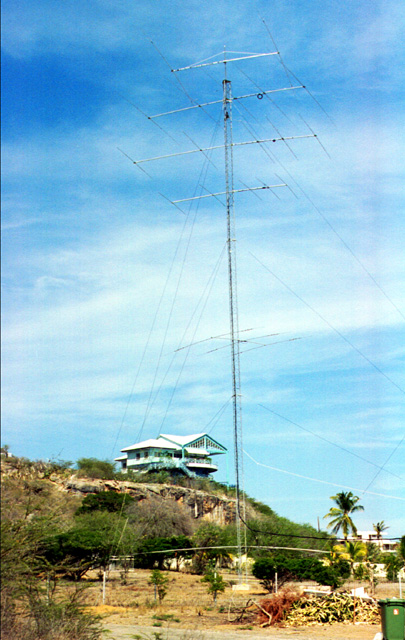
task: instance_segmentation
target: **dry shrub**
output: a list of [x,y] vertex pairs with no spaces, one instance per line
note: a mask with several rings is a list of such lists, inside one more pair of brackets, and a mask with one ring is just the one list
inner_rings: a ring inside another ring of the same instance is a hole
[[269,624],[273,625],[283,620],[294,602],[298,600],[300,596],[296,591],[290,588],[285,588],[260,601],[259,605],[261,609],[257,614],[257,622],[262,625]]
[[4,603],[3,593],[1,601],[2,617],[2,625],[1,636],[2,640],[100,640],[102,632],[102,626],[99,618],[74,602],[65,602],[59,603],[36,600],[32,602],[30,607],[23,608],[23,603],[18,603],[18,608],[13,601],[6,598]]
[[182,504],[157,496],[155,497],[149,497],[142,501],[131,504],[127,510],[129,522],[139,537],[152,538],[178,536],[182,535],[189,536],[193,533],[195,527],[193,519],[186,507]]

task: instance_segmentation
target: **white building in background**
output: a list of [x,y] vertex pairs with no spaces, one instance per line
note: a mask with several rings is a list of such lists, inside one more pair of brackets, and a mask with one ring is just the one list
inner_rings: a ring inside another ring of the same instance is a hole
[[357,541],[365,543],[372,543],[376,545],[383,552],[394,552],[396,548],[398,543],[393,540],[378,539],[376,531],[357,531],[357,535],[355,537],[354,535],[348,536],[347,540],[353,542]]
[[155,439],[151,439],[125,447],[121,451],[124,455],[117,457],[115,461],[121,463],[121,471],[131,470],[137,472],[155,471],[166,470],[183,474],[190,477],[205,477],[218,470],[218,466],[212,462],[212,456],[227,453],[227,449],[206,433],[201,433],[185,436],[162,434]]

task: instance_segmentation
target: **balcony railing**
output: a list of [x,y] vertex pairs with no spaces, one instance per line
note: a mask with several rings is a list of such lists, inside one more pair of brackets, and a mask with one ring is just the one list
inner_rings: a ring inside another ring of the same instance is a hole
[[143,457],[139,459],[127,459],[127,467],[138,466],[153,466],[164,463],[166,465],[173,467],[178,467],[184,463],[187,467],[204,467],[209,466],[213,469],[217,470],[218,469],[217,465],[213,464],[210,457],[203,458],[199,457],[187,457],[183,459],[169,455],[162,454],[146,457],[148,458]]
[[187,467],[194,467],[198,466],[203,467],[209,466],[211,468],[216,470],[218,469],[217,465],[213,464],[209,459],[196,459],[192,460],[188,459],[185,463]]

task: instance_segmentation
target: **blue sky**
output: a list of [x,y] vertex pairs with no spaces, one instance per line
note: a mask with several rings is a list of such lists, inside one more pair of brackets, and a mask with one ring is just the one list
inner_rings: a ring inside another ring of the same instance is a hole
[[[183,434],[207,431],[232,451],[230,358],[226,342],[216,338],[176,352],[178,348],[229,332],[223,200],[210,198],[177,209],[167,201],[224,190],[222,150],[207,158],[200,153],[144,164],[144,174],[121,151],[136,160],[223,143],[220,105],[164,116],[154,122],[144,117],[190,105],[221,99],[222,65],[173,74],[169,71],[228,52],[275,52],[270,32],[282,54],[228,65],[234,96],[303,84],[308,88],[273,94],[270,99],[234,101],[233,141],[317,134],[328,155],[312,137],[234,149],[235,188],[288,183],[274,193],[241,193],[235,198],[240,336],[262,344],[241,344],[245,490],[284,516],[315,525],[331,506],[330,496],[345,488],[355,490],[366,510],[356,520],[359,529],[371,529],[374,522],[385,520],[393,537],[405,533],[405,507],[403,402],[405,385],[403,359],[404,290],[403,221],[404,202],[403,75],[404,8],[400,0],[347,3],[325,0],[260,2],[130,1],[43,2],[3,1],[3,223],[3,403],[2,438],[15,454],[37,459],[115,458],[123,446],[166,432]],[[217,479],[226,480],[226,462],[221,460]]]

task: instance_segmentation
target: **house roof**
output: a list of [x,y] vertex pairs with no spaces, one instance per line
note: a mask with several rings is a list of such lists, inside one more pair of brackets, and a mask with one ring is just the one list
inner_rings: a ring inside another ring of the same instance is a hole
[[[221,453],[226,451],[226,448],[218,443],[206,433],[197,433],[199,434],[186,435],[184,436],[168,434],[161,434],[155,439],[151,439],[140,442],[121,449],[122,452],[132,451],[141,449],[152,448],[178,450],[185,449],[188,453],[192,453],[207,456],[216,453]],[[206,437],[212,442],[215,443],[214,448],[219,450],[217,451],[210,451],[206,448],[193,446],[194,442]]]
[[134,450],[154,447],[159,448],[165,448],[169,449],[178,450],[182,448],[174,443],[159,438],[157,439],[150,439],[121,449],[122,452]]
[[167,434],[160,434],[159,438],[163,438],[176,443],[182,446],[186,445],[193,442],[198,439],[208,434],[202,433],[198,433],[200,434],[196,434],[183,436]]

